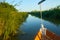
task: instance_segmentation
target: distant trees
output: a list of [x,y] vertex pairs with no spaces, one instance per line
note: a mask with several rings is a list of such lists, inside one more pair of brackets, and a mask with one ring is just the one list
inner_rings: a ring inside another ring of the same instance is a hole
[[[56,7],[48,10],[42,11],[42,15],[43,13],[42,17],[45,18],[56,19],[60,19],[60,5]],[[40,16],[41,16],[39,11],[35,12],[37,11],[33,12],[28,13],[36,16],[40,18]]]
[[57,7],[46,11],[43,11],[43,19],[44,17],[47,18],[58,19],[60,19],[60,9],[58,5]]
[[32,15],[40,18],[40,12],[38,11],[35,11],[31,12],[27,12]]

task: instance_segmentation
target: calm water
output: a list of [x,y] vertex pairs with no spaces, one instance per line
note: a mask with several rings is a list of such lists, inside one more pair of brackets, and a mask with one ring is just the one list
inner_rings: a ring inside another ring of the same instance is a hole
[[[41,27],[41,19],[37,17],[30,15],[29,15],[26,21],[21,25],[20,30],[21,30],[26,34],[22,35],[21,35],[20,39],[23,40],[33,40],[36,34],[39,30]],[[49,21],[43,20],[43,23],[45,27],[49,30],[53,32],[57,35],[60,35],[60,24],[56,25],[58,24],[54,24],[54,23]]]

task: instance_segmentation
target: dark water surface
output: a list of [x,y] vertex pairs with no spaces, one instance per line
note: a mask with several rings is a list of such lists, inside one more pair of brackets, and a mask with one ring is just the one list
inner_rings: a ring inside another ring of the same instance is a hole
[[[36,34],[39,30],[41,27],[41,19],[37,17],[30,15],[29,15],[26,21],[21,25],[20,30],[22,30],[24,33],[24,35],[21,35],[20,40],[33,40]],[[56,33],[55,34],[60,36],[60,24],[55,24],[52,22],[46,20],[42,20],[45,27],[52,32]]]

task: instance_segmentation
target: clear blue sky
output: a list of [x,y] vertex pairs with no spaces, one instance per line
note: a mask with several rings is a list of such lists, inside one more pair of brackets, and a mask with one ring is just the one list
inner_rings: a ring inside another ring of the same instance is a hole
[[[16,7],[19,11],[34,11],[34,10],[40,10],[40,8],[38,4],[39,1],[41,1],[41,0],[15,0],[15,2],[14,3],[12,3],[13,0],[6,0],[6,2],[10,3],[11,4],[19,3],[20,6],[16,6]],[[60,5],[60,0],[46,0],[44,3],[42,3],[42,10],[48,10],[48,9],[53,8],[59,5]],[[21,2],[20,1],[21,1]],[[20,3],[19,2],[20,2]]]

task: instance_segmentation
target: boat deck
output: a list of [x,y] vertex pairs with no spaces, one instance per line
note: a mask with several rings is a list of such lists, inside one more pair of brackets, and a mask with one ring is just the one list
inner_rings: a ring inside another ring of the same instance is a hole
[[51,32],[48,30],[46,30],[46,35],[42,35],[42,32],[40,31],[38,32],[34,39],[35,40],[60,40],[60,36],[58,36],[52,32]]
[[60,40],[60,36],[58,36],[52,32],[51,32],[47,30],[46,31],[46,36],[53,40]]

